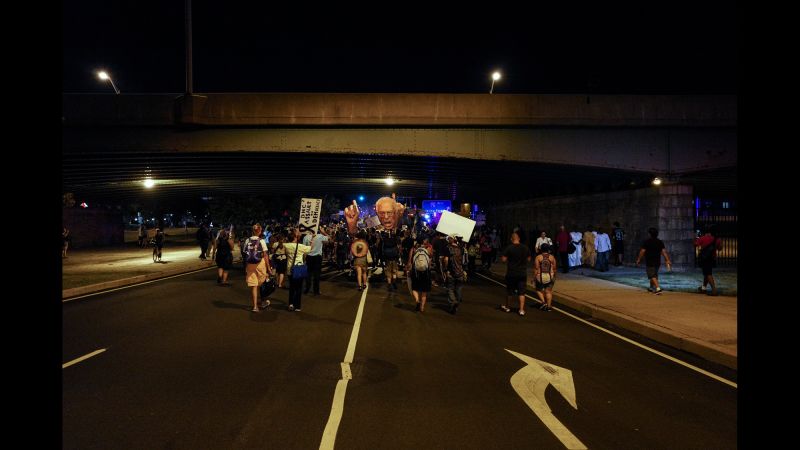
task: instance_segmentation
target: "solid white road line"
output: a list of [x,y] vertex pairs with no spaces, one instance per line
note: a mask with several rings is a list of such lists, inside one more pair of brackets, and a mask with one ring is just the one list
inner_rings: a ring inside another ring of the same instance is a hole
[[[723,383],[738,389],[738,384],[697,367],[671,356],[625,337],[567,312],[554,307],[554,310],[574,319],[591,326],[608,334],[669,360]],[[505,286],[497,281],[478,273],[479,276],[502,286]],[[527,294],[525,296],[530,299],[540,303],[542,301]]]
[[62,369],[64,369],[65,368],[92,357],[103,352],[107,350],[107,348],[103,348],[95,351],[83,356],[63,364],[62,365]]
[[362,295],[344,360],[341,364],[342,374],[342,379],[337,382],[330,415],[323,434],[319,449],[322,450],[332,450],[334,447],[336,436],[343,412],[344,403],[348,381],[353,378],[350,369],[350,365],[353,361],[355,351],[366,298],[369,287],[369,282]]

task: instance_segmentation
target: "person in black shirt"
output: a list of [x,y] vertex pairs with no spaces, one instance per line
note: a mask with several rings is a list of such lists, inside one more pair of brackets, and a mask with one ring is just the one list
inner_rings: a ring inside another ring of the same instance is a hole
[[506,283],[507,287],[507,296],[505,305],[501,305],[501,309],[506,312],[511,312],[509,305],[514,295],[517,295],[519,300],[519,315],[525,316],[525,288],[527,280],[527,262],[531,260],[531,253],[529,248],[520,242],[520,235],[515,232],[511,234],[511,244],[503,252],[501,259],[503,262],[507,262]]
[[663,291],[659,285],[658,278],[658,272],[663,254],[665,260],[668,272],[671,270],[671,262],[663,242],[657,238],[658,230],[652,227],[647,230],[651,237],[644,241],[636,260],[636,265],[638,266],[642,258],[645,258],[647,276],[650,283],[649,291],[654,293],[660,295]]
[[612,245],[613,261],[615,266],[619,266],[623,265],[624,249],[624,230],[620,226],[620,222],[614,222],[613,224],[614,226],[611,237],[612,241]]

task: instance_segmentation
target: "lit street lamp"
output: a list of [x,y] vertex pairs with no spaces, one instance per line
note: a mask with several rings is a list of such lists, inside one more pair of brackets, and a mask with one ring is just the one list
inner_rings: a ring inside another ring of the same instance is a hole
[[110,76],[104,71],[99,71],[97,75],[102,80],[108,80],[111,84],[116,94],[120,94],[120,91],[118,90]]
[[493,89],[495,82],[501,78],[501,74],[499,71],[495,71],[492,75],[492,84],[490,90],[490,94],[494,93],[493,92]]

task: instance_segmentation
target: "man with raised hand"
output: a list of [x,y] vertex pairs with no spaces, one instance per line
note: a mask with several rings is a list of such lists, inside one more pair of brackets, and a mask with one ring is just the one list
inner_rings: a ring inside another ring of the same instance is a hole
[[[375,207],[379,219],[385,231],[396,231],[399,227],[399,223],[405,209],[404,205],[396,201],[396,195],[394,192],[391,197],[382,197],[376,202]],[[357,204],[356,200],[353,200],[352,205],[348,206],[344,211],[345,218],[347,222],[348,231],[351,236],[355,235],[358,230],[357,225],[360,211]]]

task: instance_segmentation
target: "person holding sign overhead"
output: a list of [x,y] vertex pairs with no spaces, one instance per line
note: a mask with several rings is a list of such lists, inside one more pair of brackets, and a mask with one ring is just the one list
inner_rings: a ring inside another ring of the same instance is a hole
[[[394,231],[399,229],[399,222],[403,215],[405,209],[404,205],[396,201],[396,194],[393,193],[391,197],[382,197],[376,202],[375,207],[378,217],[385,231]],[[360,211],[357,204],[356,200],[353,200],[351,205],[344,209],[344,213],[350,235],[354,236],[358,230],[357,225]]]

